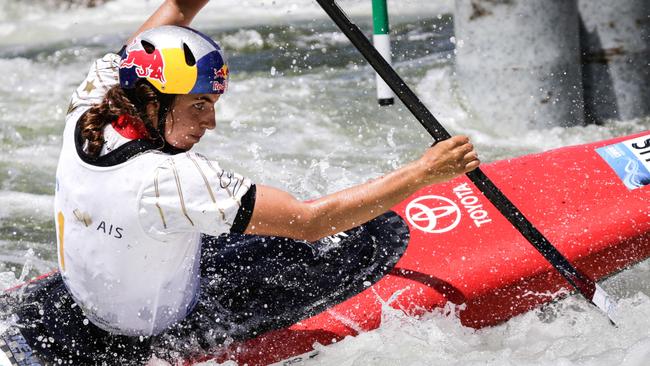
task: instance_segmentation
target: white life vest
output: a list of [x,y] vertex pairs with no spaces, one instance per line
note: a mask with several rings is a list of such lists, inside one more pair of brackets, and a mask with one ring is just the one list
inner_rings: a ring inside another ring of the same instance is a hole
[[196,154],[188,153],[171,156],[154,151],[147,151],[117,165],[103,167],[89,164],[81,159],[75,143],[75,129],[77,121],[86,108],[79,108],[67,117],[57,176],[55,204],[59,265],[64,281],[76,302],[92,322],[103,329],[116,334],[135,335],[157,335],[170,325],[184,318],[195,303],[199,290],[200,233],[216,235],[229,231],[235,220],[243,196],[251,186],[251,182],[238,175],[223,171],[216,163]]
[[[168,156],[155,153],[146,153],[117,166],[97,167],[83,162],[77,154],[74,142],[74,123],[67,122],[64,134],[64,143],[58,168],[55,201],[59,262],[62,275],[74,299],[93,323],[110,332],[131,335],[156,334],[169,325],[183,318],[191,307],[197,292],[199,280],[197,267],[200,245],[198,232],[178,235],[171,241],[165,243],[155,240],[144,231],[139,220],[139,191],[142,185],[142,175],[150,175]],[[75,113],[69,117],[76,120],[80,113]]]

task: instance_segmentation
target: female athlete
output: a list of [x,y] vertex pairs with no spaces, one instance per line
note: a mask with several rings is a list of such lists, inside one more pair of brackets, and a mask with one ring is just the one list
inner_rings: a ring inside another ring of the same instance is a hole
[[305,203],[280,189],[254,183],[248,178],[221,168],[216,160],[190,151],[206,132],[216,128],[215,105],[227,89],[230,72],[221,48],[208,36],[187,26],[208,0],[166,0],[117,53],[110,53],[94,62],[87,76],[73,95],[66,119],[62,150],[56,176],[55,214],[60,272],[44,290],[53,301],[19,315],[21,319],[34,319],[22,333],[32,344],[48,338],[48,346],[34,349],[45,360],[76,364],[145,362],[154,352],[161,358],[185,357],[218,345],[228,338],[243,339],[299,321],[363,290],[368,282],[377,282],[395,263],[404,250],[405,243],[361,242],[343,241],[334,250],[318,240],[354,228],[378,217],[424,186],[445,181],[479,167],[478,157],[467,137],[457,135],[426,150],[419,159],[377,179]]

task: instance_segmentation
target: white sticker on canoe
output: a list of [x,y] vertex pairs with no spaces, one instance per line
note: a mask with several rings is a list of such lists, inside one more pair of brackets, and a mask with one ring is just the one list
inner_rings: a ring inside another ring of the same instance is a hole
[[621,179],[626,187],[631,190],[650,184],[650,135],[644,136],[628,140],[615,144],[606,146],[596,149],[597,153],[605,160]]
[[428,195],[416,198],[408,204],[405,210],[407,219],[412,226],[422,231],[430,233],[442,233],[447,232],[455,228],[461,220],[461,213],[459,207],[452,201],[445,197],[433,195]]

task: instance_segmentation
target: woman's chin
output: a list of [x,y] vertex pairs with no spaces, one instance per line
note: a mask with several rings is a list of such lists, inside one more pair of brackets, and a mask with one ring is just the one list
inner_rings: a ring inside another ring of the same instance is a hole
[[191,149],[194,145],[200,141],[200,138],[192,136],[188,137],[182,141],[168,141],[170,145],[171,145],[175,148],[183,150],[187,150]]

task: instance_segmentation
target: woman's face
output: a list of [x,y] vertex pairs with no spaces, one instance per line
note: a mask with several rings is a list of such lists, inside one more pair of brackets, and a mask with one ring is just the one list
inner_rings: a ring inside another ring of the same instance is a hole
[[179,149],[188,150],[201,139],[206,130],[214,129],[216,125],[214,104],[218,101],[220,95],[216,94],[197,94],[193,95],[179,95],[176,97],[170,112],[167,115],[165,127],[165,138],[168,143]]

